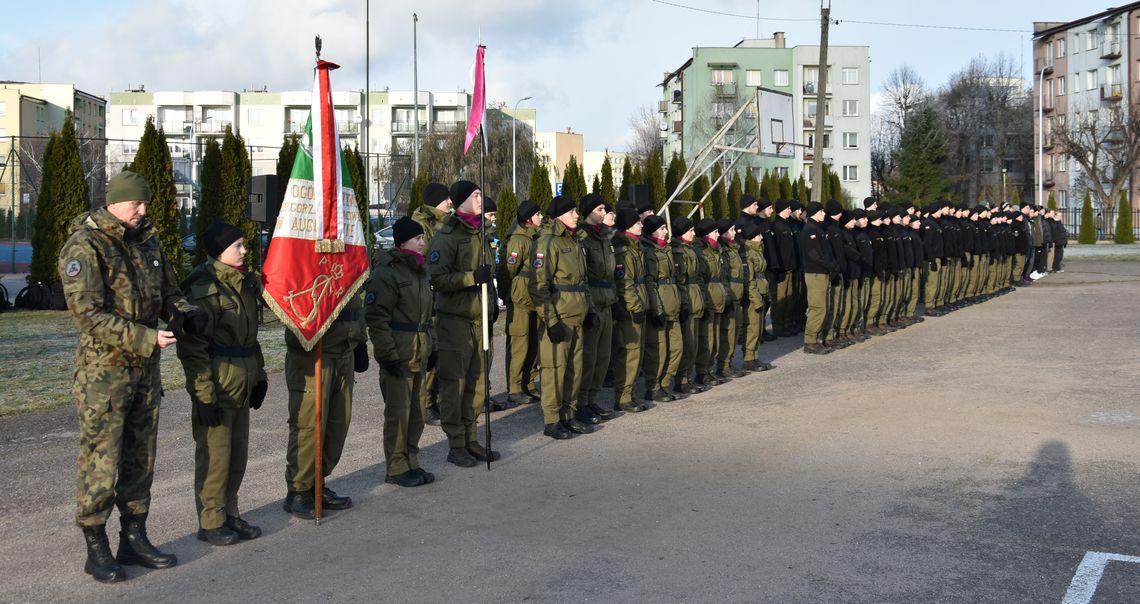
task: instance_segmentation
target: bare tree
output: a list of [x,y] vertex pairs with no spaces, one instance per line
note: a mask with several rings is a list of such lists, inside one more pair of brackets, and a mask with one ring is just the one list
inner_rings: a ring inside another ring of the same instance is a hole
[[1113,209],[1121,192],[1125,187],[1131,174],[1140,162],[1140,111],[1125,112],[1118,106],[1105,111],[1089,112],[1078,118],[1076,112],[1073,119],[1065,120],[1063,116],[1059,116],[1053,130],[1054,141],[1066,155],[1072,158],[1081,166],[1086,187],[1096,196],[1102,208]]
[[642,161],[654,150],[661,148],[661,118],[654,105],[644,105],[630,119],[630,124],[632,131],[628,147],[631,155]]
[[888,127],[893,127],[896,134],[902,131],[907,117],[912,111],[929,97],[930,93],[925,82],[915,69],[905,64],[895,68],[889,73],[883,84],[884,101],[881,105],[883,115],[882,119]]
[[872,195],[882,195],[884,187],[890,177],[894,176],[896,166],[895,155],[899,145],[900,133],[886,118],[885,111],[877,110],[872,113],[872,133],[870,149],[872,190]]

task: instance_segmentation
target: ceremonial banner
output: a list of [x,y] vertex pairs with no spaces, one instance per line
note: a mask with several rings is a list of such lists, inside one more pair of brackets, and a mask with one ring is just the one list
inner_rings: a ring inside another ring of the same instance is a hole
[[[485,89],[484,58],[485,46],[478,45],[475,62],[472,68],[472,79],[473,83],[472,102],[467,126],[467,130],[464,147],[464,154],[466,154],[480,127],[483,126],[484,149],[486,149],[487,137],[484,123],[486,98]],[[453,201],[458,205],[463,200]]]
[[366,241],[354,193],[340,143],[328,73],[339,66],[318,59],[309,119],[296,156],[263,268],[264,300],[285,325],[297,336],[306,350],[311,350],[368,277],[370,242]]

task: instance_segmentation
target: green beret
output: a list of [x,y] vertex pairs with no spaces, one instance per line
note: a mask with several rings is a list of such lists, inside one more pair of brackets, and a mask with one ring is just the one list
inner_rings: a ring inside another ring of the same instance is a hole
[[149,202],[151,198],[151,192],[144,178],[136,172],[125,170],[109,178],[107,188],[106,205],[130,201],[140,201]]

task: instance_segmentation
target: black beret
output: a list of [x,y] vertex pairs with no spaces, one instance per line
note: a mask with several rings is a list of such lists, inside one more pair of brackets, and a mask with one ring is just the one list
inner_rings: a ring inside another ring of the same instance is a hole
[[825,208],[826,208],[826,214],[830,216],[838,215],[843,212],[843,207],[836,199],[831,199],[827,201]]
[[202,245],[208,256],[216,259],[232,244],[243,237],[243,233],[238,227],[219,221],[214,221],[206,230],[202,236]]
[[522,224],[529,220],[540,211],[539,206],[529,199],[523,201],[519,206],[517,210],[517,223]]
[[761,234],[762,230],[758,224],[750,222],[741,228],[741,235],[743,239],[750,240]]
[[848,222],[856,218],[851,210],[842,210],[841,217],[839,221],[840,223],[845,225]]
[[465,180],[460,180],[452,184],[449,195],[453,203],[457,206],[463,204],[474,191],[479,189],[479,186],[473,182]]
[[717,230],[717,226],[716,221],[710,218],[703,218],[697,222],[694,228],[697,236],[704,237]]
[[605,204],[604,200],[600,195],[591,193],[583,197],[580,202],[578,210],[580,215],[584,217],[591,213],[596,208]]
[[725,234],[728,230],[732,228],[733,223],[730,219],[723,218],[716,221],[716,227],[717,231],[721,234]]
[[439,205],[443,201],[448,199],[450,194],[448,188],[443,184],[432,182],[426,186],[422,193],[422,200],[424,204],[434,207]]
[[642,219],[643,227],[643,232],[648,235],[653,233],[665,225],[665,219],[659,215],[653,214]]
[[693,222],[685,216],[675,216],[672,221],[672,230],[673,234],[678,236],[682,235],[693,228]]
[[645,212],[654,210],[654,207],[651,201],[647,199],[642,199],[637,202],[636,207],[636,211],[640,214]]
[[758,212],[762,212],[769,207],[773,205],[772,203],[766,200],[762,199],[758,203]]
[[803,210],[804,206],[800,202],[795,200],[790,200],[789,205],[793,211]]
[[634,208],[626,205],[619,205],[615,219],[615,227],[619,230],[627,230],[632,226],[637,223],[639,219],[639,215]]
[[484,213],[497,211],[497,205],[492,197],[488,196],[483,197],[483,211]]
[[574,200],[564,196],[560,195],[554,197],[551,201],[548,207],[547,214],[550,218],[557,218],[575,208]]
[[883,212],[879,210],[867,210],[867,217],[870,221],[881,220],[882,218]]
[[791,207],[789,201],[781,199],[775,202],[775,212],[778,214]]
[[393,243],[397,248],[409,240],[424,233],[422,226],[417,222],[409,217],[405,216],[397,220],[392,227],[393,235]]
[[823,211],[823,206],[818,202],[813,201],[808,204],[806,208],[806,213],[808,217],[814,216],[817,212]]
[[860,220],[868,217],[868,211],[861,208],[857,208],[853,211],[853,215],[856,220]]
[[868,197],[864,198],[863,203],[864,208],[868,208],[872,205],[874,205],[876,201],[874,197]]
[[758,203],[758,201],[755,197],[751,195],[746,193],[741,196],[739,203],[741,211],[754,204]]

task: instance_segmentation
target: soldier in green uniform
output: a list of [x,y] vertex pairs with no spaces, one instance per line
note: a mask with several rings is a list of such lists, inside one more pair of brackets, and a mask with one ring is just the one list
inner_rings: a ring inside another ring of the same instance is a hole
[[733,368],[732,363],[738,339],[738,328],[741,323],[741,302],[746,290],[744,267],[736,240],[736,228],[732,220],[720,219],[717,226],[720,237],[720,255],[726,282],[726,289],[728,296],[719,326],[716,365],[716,377],[720,379],[731,379],[741,377],[746,374]]
[[477,421],[486,401],[487,368],[482,343],[483,315],[481,286],[486,283],[488,292],[485,303],[490,305],[489,314],[492,325],[498,314],[495,289],[492,282],[494,257],[490,245],[490,234],[482,229],[482,192],[475,183],[462,180],[452,184],[449,197],[458,203],[455,214],[446,218],[442,227],[429,243],[428,272],[435,299],[437,346],[439,361],[437,372],[441,410],[441,425],[448,438],[449,452],[447,460],[461,467],[474,467],[481,461],[498,460],[499,454],[478,444]]
[[[176,556],[158,551],[148,540],[145,524],[150,505],[161,392],[159,368],[160,350],[176,343],[175,330],[157,328],[160,318],[175,326],[181,322],[183,333],[197,333],[205,328],[207,316],[185,301],[151,224],[145,218],[150,191],[143,177],[126,170],[108,180],[107,206],[75,217],[70,226],[70,235],[61,250],[58,264],[66,302],[79,330],[73,392],[78,412],[80,436],[76,486],[76,524],[82,529],[88,553],[84,571],[103,583],[121,581],[127,577],[120,564],[165,568],[176,564]],[[112,557],[105,528],[113,506],[119,509],[122,528],[117,557]]]
[[682,351],[676,379],[675,391],[684,394],[692,394],[705,391],[705,386],[696,385],[693,381],[697,349],[696,322],[703,320],[705,313],[705,307],[703,287],[699,279],[699,260],[692,246],[695,233],[692,221],[685,216],[676,216],[672,222],[673,239],[671,243],[675,273],[675,279],[681,301],[681,311],[678,323],[681,331]]
[[696,237],[693,246],[699,260],[699,280],[706,294],[704,320],[696,322],[697,344],[697,351],[695,363],[695,383],[707,388],[725,381],[713,375],[717,358],[720,316],[726,309],[728,295],[726,289],[723,267],[719,251],[719,241],[716,221],[705,217],[696,223],[694,230]]
[[527,199],[517,209],[517,222],[509,227],[503,258],[497,272],[497,289],[506,306],[506,379],[508,387],[508,401],[512,404],[528,404],[536,402],[536,397],[530,391],[538,356],[538,331],[537,314],[527,286],[533,270],[530,261],[533,255],[533,245],[539,234],[543,218],[538,205]]
[[572,199],[557,195],[548,206],[548,215],[552,221],[549,229],[540,236],[536,243],[532,265],[534,269],[530,290],[544,327],[545,337],[540,338],[541,400],[545,435],[557,439],[568,439],[573,433],[584,434],[593,432],[593,427],[577,418],[576,413],[583,366],[583,329],[595,329],[599,320],[593,313],[590,292],[587,285],[585,256],[575,238],[578,222],[578,213]]
[[636,210],[629,207],[622,207],[617,210],[615,221],[616,234],[613,239],[614,249],[616,302],[612,308],[614,320],[612,365],[613,369],[614,410],[637,413],[650,408],[635,399],[633,394],[635,380],[642,366],[643,327],[649,306],[645,284],[645,265],[640,243],[643,226]]
[[[448,217],[453,209],[453,204],[448,187],[440,183],[432,182],[425,186],[422,196],[422,204],[411,214],[411,218],[419,224],[423,230],[425,243],[429,246],[436,232],[441,228],[446,217]],[[420,404],[427,424],[438,425],[440,421],[440,411],[438,401],[438,385],[436,379],[435,370],[425,372],[424,386],[421,390],[420,397]]]
[[764,310],[768,307],[769,286],[766,276],[766,264],[764,252],[763,231],[760,225],[750,222],[745,224],[741,234],[743,240],[740,250],[745,269],[746,293],[742,307],[743,312],[747,317],[745,334],[742,349],[743,369],[750,371],[765,371],[771,369],[772,365],[759,359],[759,348],[763,340],[764,322]]
[[379,382],[384,402],[383,447],[386,463],[385,482],[403,487],[415,487],[433,482],[435,476],[418,465],[419,441],[424,429],[423,414],[419,402],[426,372],[434,368],[437,361],[431,319],[432,295],[424,265],[425,244],[422,227],[409,217],[401,217],[393,226],[394,249],[379,252],[366,289],[364,305],[366,322],[374,356],[380,365]]
[[651,215],[642,219],[643,233],[641,240],[642,252],[645,260],[646,288],[649,303],[646,314],[644,373],[646,384],[645,398],[657,402],[666,402],[683,398],[683,394],[673,391],[673,382],[680,364],[683,342],[678,322],[682,311],[678,287],[674,281],[674,264],[667,241],[668,233],[664,218],[657,215]]
[[242,231],[235,226],[218,222],[207,228],[200,242],[209,258],[193,270],[180,285],[190,302],[208,314],[206,330],[199,334],[184,335],[177,344],[177,352],[185,371],[187,389],[194,404],[191,416],[192,433],[195,441],[195,496],[199,525],[197,539],[221,546],[259,537],[261,529],[247,523],[239,516],[238,491],[245,473],[248,454],[250,409],[258,409],[264,400],[268,385],[262,353],[258,341],[258,308],[261,287],[259,274],[246,271],[244,261],[246,250]]
[[590,194],[582,198],[579,207],[579,213],[584,224],[578,231],[577,238],[585,254],[587,278],[593,313],[597,318],[597,325],[583,331],[583,359],[581,385],[578,397],[576,416],[580,421],[593,424],[613,418],[614,412],[600,407],[595,403],[610,364],[612,352],[613,324],[612,305],[617,301],[616,288],[613,277],[615,268],[612,227],[614,216],[600,195]]
[[[362,295],[352,297],[321,337],[322,465],[322,476],[328,478],[339,462],[351,420],[352,396],[355,379],[353,373],[366,371],[368,360],[365,327],[362,309]],[[287,494],[282,509],[298,518],[311,519],[315,513],[315,474],[316,428],[315,421],[316,381],[315,377],[316,349],[306,351],[294,333],[286,329],[285,336],[286,347],[285,372],[289,396],[289,430],[286,457],[286,472]],[[351,498],[337,494],[325,485],[320,496],[325,510],[344,510],[352,507]]]

